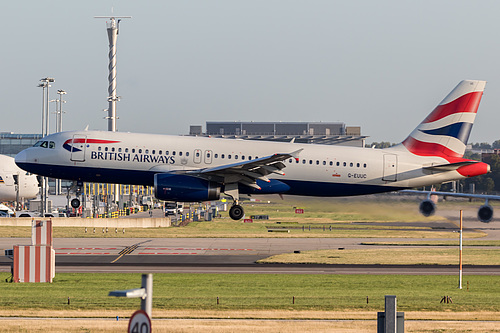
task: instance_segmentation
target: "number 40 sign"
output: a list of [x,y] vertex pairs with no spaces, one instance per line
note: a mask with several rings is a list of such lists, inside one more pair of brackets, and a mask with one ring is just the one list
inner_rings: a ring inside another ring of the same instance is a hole
[[151,333],[151,321],[148,315],[145,311],[141,310],[137,310],[131,317],[129,321],[128,332],[131,333]]

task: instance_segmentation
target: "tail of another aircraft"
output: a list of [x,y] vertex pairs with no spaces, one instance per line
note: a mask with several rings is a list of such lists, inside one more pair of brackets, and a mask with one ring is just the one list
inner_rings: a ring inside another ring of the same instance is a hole
[[462,158],[464,154],[466,146],[485,86],[486,81],[470,80],[464,80],[459,83],[407,138],[401,144],[410,152],[419,156],[439,156],[447,159],[454,158]]

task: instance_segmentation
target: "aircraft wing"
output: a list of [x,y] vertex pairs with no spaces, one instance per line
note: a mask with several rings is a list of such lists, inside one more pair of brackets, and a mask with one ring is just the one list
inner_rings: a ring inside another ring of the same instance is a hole
[[448,192],[434,191],[429,191],[409,190],[401,190],[400,193],[419,194],[427,195],[428,197],[432,195],[450,196],[452,197],[473,198],[489,200],[500,200],[500,196],[496,195],[471,194],[465,193]]
[[247,161],[243,161],[231,164],[224,165],[211,168],[206,168],[195,170],[186,171],[184,174],[220,182],[225,184],[232,183],[240,183],[256,189],[260,189],[255,180],[260,180],[270,182],[268,175],[275,173],[277,174],[284,175],[282,170],[287,166],[282,162],[290,158],[297,158],[298,154],[303,150],[301,149],[291,153],[279,153]]

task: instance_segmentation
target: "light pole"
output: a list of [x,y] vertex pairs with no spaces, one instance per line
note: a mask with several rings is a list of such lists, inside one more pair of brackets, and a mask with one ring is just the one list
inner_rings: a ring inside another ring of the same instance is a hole
[[[57,133],[62,131],[62,114],[66,112],[62,112],[62,107],[63,103],[66,103],[66,101],[62,99],[62,95],[67,94],[66,91],[59,89],[61,90],[57,90],[57,94],[59,95],[59,99],[54,99],[49,101],[55,103],[55,111],[53,112],[55,115],[55,132]],[[59,196],[62,192],[62,181],[59,179],[55,179],[55,194]]]
[[58,90],[57,93],[60,97],[59,98],[59,110],[57,114],[58,117],[57,118],[58,121],[56,126],[56,130],[57,132],[61,132],[63,130],[62,123],[62,116],[64,112],[63,113],[62,107],[63,103],[66,103],[66,101],[62,99],[63,95],[67,94],[67,92],[63,90]]
[[[39,80],[43,82],[37,86],[43,88],[42,97],[42,137],[48,136],[49,132],[49,88],[51,87],[50,83],[55,82],[54,78],[46,77]],[[41,213],[43,217],[48,210],[48,203],[47,199],[48,195],[48,178],[43,176],[42,180],[41,203]]]

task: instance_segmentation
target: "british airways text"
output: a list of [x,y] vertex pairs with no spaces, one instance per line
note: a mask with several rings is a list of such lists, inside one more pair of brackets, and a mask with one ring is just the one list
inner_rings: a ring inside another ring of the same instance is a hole
[[101,152],[91,151],[91,159],[117,161],[149,163],[175,164],[174,156],[151,155],[139,154],[122,153],[108,152]]

